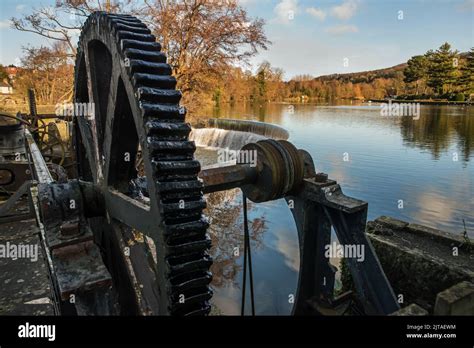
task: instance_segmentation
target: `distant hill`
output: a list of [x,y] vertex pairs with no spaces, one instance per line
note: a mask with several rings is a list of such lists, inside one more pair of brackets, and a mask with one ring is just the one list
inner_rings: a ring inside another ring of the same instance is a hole
[[[402,63],[400,64],[386,68],[353,73],[337,74],[323,75],[315,78],[315,80],[326,82],[336,80],[342,83],[346,83],[350,82],[355,83],[370,83],[379,78],[383,78],[387,79],[399,77],[400,75],[406,67],[408,63]],[[463,52],[458,54],[461,59],[466,59],[468,52]]]
[[342,83],[346,83],[350,82],[355,83],[369,83],[373,82],[376,78],[384,78],[386,79],[395,78],[401,73],[403,73],[403,71],[407,65],[407,63],[403,63],[392,67],[381,69],[359,72],[341,74],[337,74],[323,75],[315,78],[315,79],[323,82],[327,82],[332,80],[336,80]]

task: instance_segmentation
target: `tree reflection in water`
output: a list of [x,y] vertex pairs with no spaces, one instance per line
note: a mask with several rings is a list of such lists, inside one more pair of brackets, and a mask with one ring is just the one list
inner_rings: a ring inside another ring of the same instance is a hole
[[422,116],[417,120],[410,117],[402,117],[400,124],[402,137],[406,145],[429,150],[432,154],[434,159],[439,160],[443,152],[448,151],[452,143],[456,141],[460,161],[468,162],[474,147],[474,112],[472,107],[468,107],[455,109],[444,106],[434,106],[422,110]]
[[[242,204],[241,193],[238,189],[217,192],[206,195],[207,207],[204,213],[210,220],[209,232],[212,240],[211,256],[213,257],[214,262],[211,268],[213,275],[212,285],[215,287],[232,286],[239,286],[241,280],[236,278],[242,268],[242,262],[238,262],[243,255],[244,238],[243,231]],[[252,250],[257,250],[263,247],[263,234],[267,230],[265,216],[249,219],[249,231]],[[253,206],[252,202],[248,202],[248,209],[251,211]],[[237,249],[238,255],[235,254]]]

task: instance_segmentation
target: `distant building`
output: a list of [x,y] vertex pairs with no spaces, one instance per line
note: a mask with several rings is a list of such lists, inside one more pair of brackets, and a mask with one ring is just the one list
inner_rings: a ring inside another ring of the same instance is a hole
[[5,71],[6,71],[8,75],[10,80],[14,80],[18,72],[18,68],[15,66],[7,66],[9,67],[5,67]]
[[13,93],[13,89],[12,86],[5,82],[6,81],[1,81],[0,84],[0,94],[11,94]]

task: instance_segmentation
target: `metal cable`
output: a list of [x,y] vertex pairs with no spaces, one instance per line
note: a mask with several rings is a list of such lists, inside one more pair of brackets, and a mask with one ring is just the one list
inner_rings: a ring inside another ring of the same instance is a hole
[[[251,257],[251,252],[249,232],[248,227],[247,204],[247,197],[243,192],[243,199],[244,237],[244,262],[243,277],[242,298],[241,313],[242,317],[245,313],[246,287],[247,269],[247,266],[249,270],[250,284],[251,309],[252,316],[255,316],[254,290],[253,281],[253,273]],[[248,259],[248,265],[247,262],[247,257]]]

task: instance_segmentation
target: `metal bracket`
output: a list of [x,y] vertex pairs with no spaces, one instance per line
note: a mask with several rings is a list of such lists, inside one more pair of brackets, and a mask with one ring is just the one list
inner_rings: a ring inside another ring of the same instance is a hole
[[359,247],[363,252],[363,261],[355,258],[346,258],[353,280],[357,294],[364,308],[366,314],[379,315],[387,315],[399,309],[395,295],[388,281],[372,246],[365,234],[368,203],[344,195],[339,185],[335,181],[322,178],[321,183],[313,179],[305,179],[298,195],[294,197],[286,197],[287,202],[292,199],[295,205],[292,211],[297,225],[300,242],[300,255],[302,268],[300,272],[298,302],[295,306],[296,313],[302,309],[306,302],[312,298],[331,300],[333,296],[334,273],[328,259],[324,254],[325,249],[330,243],[331,226],[333,227],[341,245]]

